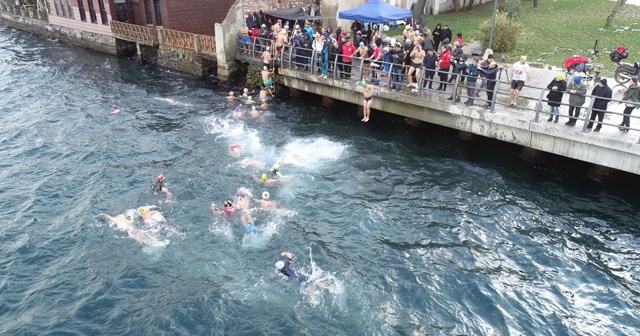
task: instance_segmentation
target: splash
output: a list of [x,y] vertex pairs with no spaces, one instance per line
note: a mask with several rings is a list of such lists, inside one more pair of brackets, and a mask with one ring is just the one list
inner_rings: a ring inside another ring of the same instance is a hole
[[157,100],[165,102],[172,105],[185,106],[193,106],[192,104],[188,103],[184,103],[174,100],[170,98],[154,98]]
[[316,139],[297,139],[287,144],[284,148],[284,153],[279,157],[278,162],[285,163],[297,166],[306,167],[310,169],[319,168],[328,163],[338,160],[343,154],[347,146],[324,138]]

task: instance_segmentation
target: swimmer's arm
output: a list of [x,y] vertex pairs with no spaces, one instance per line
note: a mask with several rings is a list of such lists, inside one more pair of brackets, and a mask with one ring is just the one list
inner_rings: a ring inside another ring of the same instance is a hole
[[210,207],[212,214],[217,215],[223,214],[222,213],[222,212],[217,210],[217,208],[215,204],[215,203],[212,202],[210,205]]
[[289,259],[292,259],[293,257],[292,253],[285,251],[281,253],[281,256],[285,257]]
[[101,215],[108,219],[109,220],[114,221],[114,217],[111,216],[103,212],[99,214]]

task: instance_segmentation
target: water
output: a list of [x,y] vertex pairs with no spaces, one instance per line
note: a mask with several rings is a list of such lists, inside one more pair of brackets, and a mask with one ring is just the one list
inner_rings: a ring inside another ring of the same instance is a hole
[[[347,108],[323,109],[302,101],[276,100],[261,119],[231,116],[236,105],[225,100],[227,90],[169,71],[153,69],[0,26],[0,323],[0,335],[84,334],[181,335],[640,335],[640,254],[638,193],[582,178],[580,169],[525,169],[517,163],[516,148],[491,143],[472,150],[461,149],[451,132],[433,127],[414,131],[398,119],[376,114],[366,126]],[[161,243],[144,248],[99,215],[136,214],[137,207],[154,205],[181,234],[160,233]],[[257,199],[267,189],[280,208],[276,212],[254,211],[257,232],[245,235],[238,216],[230,219],[210,214],[209,203],[232,199],[243,186]],[[304,287],[282,278],[273,267],[282,251],[294,252],[296,267],[327,283],[331,289],[310,295]],[[234,163],[249,156],[270,165],[280,159],[282,173],[292,181],[271,188],[259,186],[250,175],[266,172],[266,168],[242,167]],[[161,171],[176,201],[165,203],[152,194],[149,186]],[[245,149],[238,159],[229,155],[228,146],[235,138]],[[113,103],[120,105],[120,114],[110,114]]]

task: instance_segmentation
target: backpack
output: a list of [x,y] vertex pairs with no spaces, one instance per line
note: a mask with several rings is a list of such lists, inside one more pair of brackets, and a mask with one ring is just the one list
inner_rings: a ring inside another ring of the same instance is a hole
[[622,60],[628,58],[629,51],[623,46],[621,46],[611,52],[609,56],[612,62],[618,63]]

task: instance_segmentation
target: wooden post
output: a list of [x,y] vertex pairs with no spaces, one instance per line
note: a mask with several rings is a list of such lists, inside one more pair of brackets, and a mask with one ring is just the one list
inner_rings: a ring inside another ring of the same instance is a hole
[[200,37],[198,34],[194,34],[193,37],[194,48],[196,53],[200,53],[201,49],[201,44]]

